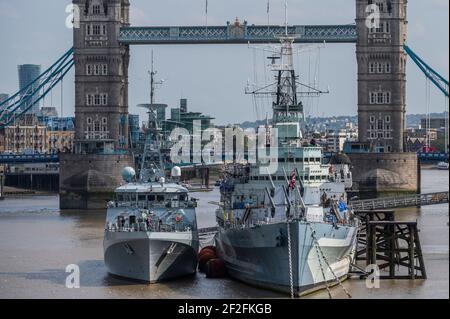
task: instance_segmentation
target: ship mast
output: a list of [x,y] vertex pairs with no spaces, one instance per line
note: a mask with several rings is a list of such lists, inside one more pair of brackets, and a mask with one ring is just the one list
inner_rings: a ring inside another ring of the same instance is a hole
[[157,181],[162,177],[164,177],[164,166],[161,151],[161,140],[160,135],[161,129],[158,124],[157,115],[157,111],[155,103],[155,95],[156,85],[164,83],[161,81],[156,81],[155,79],[157,72],[154,68],[154,55],[152,50],[151,59],[150,84],[150,104],[140,105],[148,110],[148,123],[146,131],[146,138],[141,163],[140,178],[141,182]]
[[[303,138],[302,133],[302,129],[305,120],[303,103],[298,99],[298,93],[302,96],[319,96],[325,92],[298,81],[299,77],[296,74],[294,66],[294,50],[293,45],[297,36],[293,34],[289,34],[288,21],[288,9],[287,0],[285,0],[285,31],[283,35],[279,37],[281,46],[276,49],[262,49],[275,54],[267,58],[271,60],[272,71],[276,72],[276,82],[261,88],[252,89],[246,88],[246,94],[259,95],[269,95],[273,97],[272,105],[273,113],[272,126],[278,130],[278,139],[281,144],[287,144],[298,143]],[[304,92],[298,91],[299,87],[305,89]]]

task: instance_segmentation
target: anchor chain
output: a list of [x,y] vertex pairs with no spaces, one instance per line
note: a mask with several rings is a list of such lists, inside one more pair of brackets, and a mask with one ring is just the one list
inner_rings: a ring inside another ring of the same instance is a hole
[[288,245],[288,249],[289,269],[289,273],[290,287],[291,299],[294,299],[294,288],[293,279],[292,260],[291,240],[290,224],[287,221],[287,227]]
[[311,230],[311,235],[315,243],[316,247],[316,248],[320,253],[323,259],[327,265],[331,272],[335,280],[343,290],[349,298],[353,298],[352,297],[351,295],[343,285],[341,281],[337,276],[333,270],[323,252],[320,247],[316,236],[315,235],[315,231],[312,227],[311,224],[308,224]]
[[326,277],[323,267],[318,247],[317,246],[319,245],[314,244],[316,251],[316,252],[318,259],[321,272],[325,283],[326,289],[328,293],[330,299],[333,299],[332,296],[328,283]]

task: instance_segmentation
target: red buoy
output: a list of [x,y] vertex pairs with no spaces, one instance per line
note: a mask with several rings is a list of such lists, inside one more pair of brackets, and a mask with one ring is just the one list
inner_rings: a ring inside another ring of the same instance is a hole
[[209,260],[217,258],[216,254],[210,251],[205,251],[204,253],[199,256],[198,260],[199,270],[201,272],[205,272],[206,270],[206,265]]
[[208,246],[203,248],[202,248],[199,254],[199,256],[201,256],[207,252],[214,253],[212,254],[216,255],[216,248],[213,246]]
[[217,258],[215,259],[211,259],[207,262],[206,267],[206,271],[205,271],[207,279],[208,278],[222,278],[226,277],[227,273],[225,264],[223,260]]

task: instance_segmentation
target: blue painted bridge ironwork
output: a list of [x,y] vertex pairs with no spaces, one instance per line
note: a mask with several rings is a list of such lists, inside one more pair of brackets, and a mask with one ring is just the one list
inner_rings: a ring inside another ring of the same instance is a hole
[[[119,42],[132,45],[141,44],[215,44],[222,43],[226,44],[253,43],[268,43],[279,42],[278,38],[284,35],[286,31],[285,26],[249,25],[246,22],[242,24],[237,22],[223,26],[178,26],[156,27],[121,27],[119,35]],[[304,25],[288,26],[288,35],[294,37],[296,43],[319,43],[323,42],[334,43],[356,43],[357,39],[357,30],[354,24],[347,25]]]

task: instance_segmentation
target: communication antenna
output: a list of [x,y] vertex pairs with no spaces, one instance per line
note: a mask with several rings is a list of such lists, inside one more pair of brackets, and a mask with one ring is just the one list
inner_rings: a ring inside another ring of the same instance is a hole
[[288,4],[287,0],[285,0],[285,35],[288,36]]
[[154,53],[152,49],[151,54],[151,70],[149,71],[150,77],[150,104],[153,105],[155,101],[155,96],[156,86],[164,84],[165,80],[166,79],[162,79],[158,81],[155,80],[155,78],[158,73],[155,69],[154,71]]

